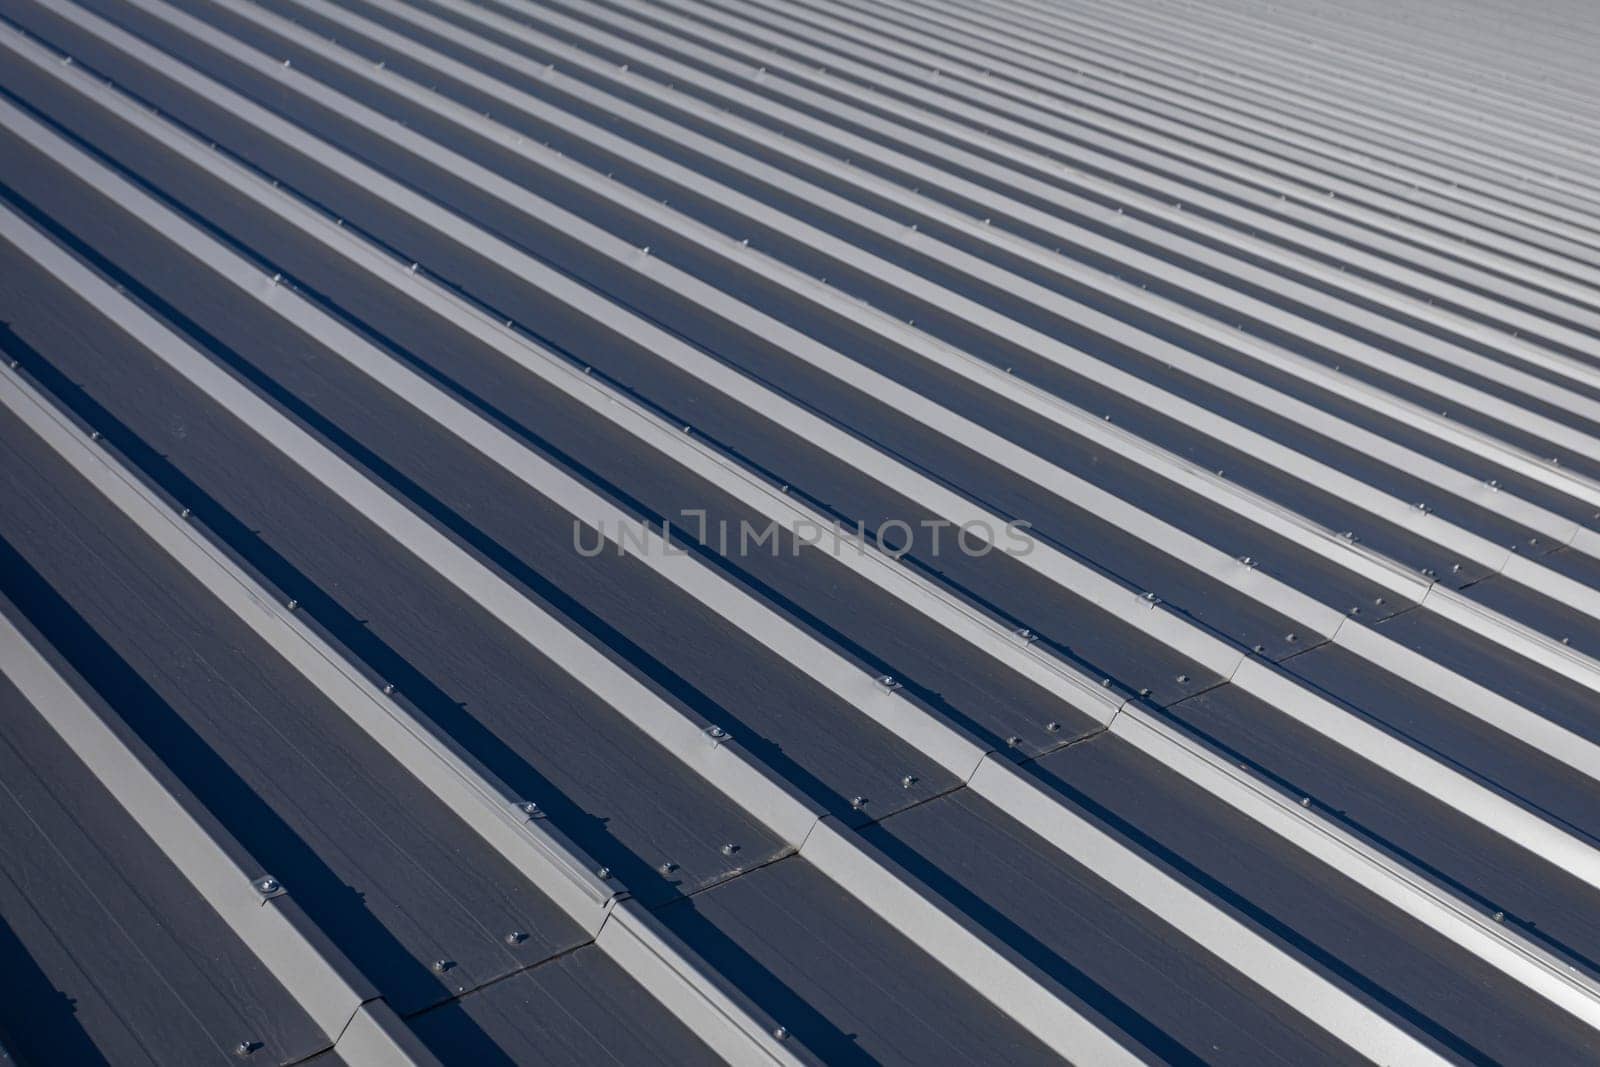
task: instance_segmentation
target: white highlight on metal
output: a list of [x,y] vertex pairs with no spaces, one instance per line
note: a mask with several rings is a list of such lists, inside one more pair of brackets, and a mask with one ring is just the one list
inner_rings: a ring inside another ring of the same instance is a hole
[[[1402,774],[1413,786],[1435,793],[1466,815],[1513,842],[1560,863],[1590,885],[1600,885],[1600,851],[1476,781],[1424,754],[1165,610],[1152,610],[1141,597],[1043,544],[1023,561],[1040,573],[1167,644],[1177,648],[1277,706],[1279,710],[1386,771]],[[295,128],[275,119],[205,78],[207,96],[223,99],[257,126],[305,154],[338,160],[336,165],[449,238],[481,250],[493,249],[499,261],[514,265],[525,280],[557,293],[579,310],[596,303],[594,295],[524,254]],[[854,440],[834,438],[835,455],[886,484],[913,487],[900,489],[956,522],[987,521],[992,529],[1004,525],[949,491]],[[742,379],[720,387],[754,410],[784,410],[784,422],[815,438],[826,439],[830,430],[819,419]],[[660,354],[708,365],[696,373],[706,381],[720,372],[712,362],[672,336],[643,323],[629,323],[612,307],[604,318],[610,328],[640,335]],[[143,0],[135,1],[245,62],[263,66],[264,58],[181,14]],[[418,141],[412,131],[345,102],[345,111],[367,115],[370,128],[403,145]],[[537,198],[493,176],[478,179],[480,186],[513,204],[525,204]],[[733,304],[724,295],[713,290],[701,301],[721,313]],[[148,60],[192,81],[197,78],[158,54]],[[512,605],[511,618],[534,634],[541,631],[520,617],[530,605]],[[479,590],[462,589],[488,605],[495,603],[491,585]],[[482,171],[457,156],[451,160],[459,174]],[[84,13],[78,21],[91,24],[100,21]],[[595,690],[609,699],[609,683]],[[130,51],[143,47],[130,41],[121,46]],[[428,526],[420,536],[440,537]],[[148,125],[148,118],[140,115],[131,121]],[[331,107],[330,93],[318,98]],[[280,71],[286,81],[297,76]]]
[[[252,889],[251,880],[261,872],[244,869],[78,693],[22,631],[0,613],[0,670],[71,750],[85,764],[201,896],[334,1045],[375,997],[351,984],[349,963],[331,961],[282,910]],[[432,1058],[419,1059],[378,1030],[369,1042],[358,1047],[337,1045],[345,1062],[373,1067],[395,1064],[426,1065]],[[45,417],[22,392],[23,387],[10,369],[0,369],[0,403],[31,422]],[[75,433],[72,442],[86,453],[88,449]]]

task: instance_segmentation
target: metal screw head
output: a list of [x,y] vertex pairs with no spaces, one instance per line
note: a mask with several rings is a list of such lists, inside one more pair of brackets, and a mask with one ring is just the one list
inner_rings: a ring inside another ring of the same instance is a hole
[[1495,922],[1503,922],[1505,919],[1505,913],[1502,911],[1497,911],[1492,915]]
[[903,788],[910,789],[918,780],[916,776],[907,774],[901,780]]
[[382,692],[386,695],[392,695],[395,690],[395,686],[391,683],[386,683],[382,688]]
[[721,727],[713,725],[707,729],[708,735],[714,738],[722,738],[726,736],[726,732]]
[[252,1041],[246,1040],[238,1043],[233,1050],[235,1055],[241,1057],[248,1056],[256,1049],[256,1043]]
[[529,936],[526,932],[518,930],[514,930],[505,935],[505,942],[510,945],[516,945],[522,943]]
[[536,802],[529,801],[525,801],[517,805],[519,810],[530,816],[538,816],[541,812],[541,810]]
[[899,684],[893,676],[885,674],[877,678],[877,684],[884,689],[891,690],[898,687]]
[[858,795],[851,798],[851,807],[856,810],[861,810],[867,802],[867,798]]
[[1310,807],[1312,802],[1310,797],[1302,797],[1300,802],[1302,807]]
[[1141,697],[1147,697],[1151,695],[1151,689],[1148,687],[1142,687],[1139,692]]
[[1048,732],[1059,732],[1061,725],[1058,721],[1051,721],[1047,723],[1045,727]]
[[780,1025],[773,1030],[773,1036],[780,1041],[786,1039],[788,1035],[786,1027]]
[[611,871],[609,867],[605,866],[601,866],[596,871],[596,876],[602,880],[608,880],[611,876]]
[[1176,676],[1177,682],[1182,683],[1187,683],[1190,679],[1187,674],[1180,674]]
[[282,890],[282,883],[273,876],[266,875],[254,880],[253,885],[257,892],[265,896],[276,894]]
[[298,600],[291,598],[286,603],[286,607],[289,611],[293,611],[297,609],[299,605]]
[[191,509],[187,507],[183,507],[180,512],[180,517],[187,518],[191,515]]
[[443,973],[449,970],[453,966],[452,961],[444,959],[437,959],[432,964],[432,970],[438,973]]
[[1008,737],[1006,740],[1008,747],[1017,747],[1021,742],[1021,737],[1013,735]]
[[725,856],[732,856],[738,851],[739,847],[738,845],[731,843],[727,843],[722,846],[721,851]]
[[659,869],[662,874],[667,875],[674,873],[677,869],[677,865],[669,860],[659,865]]

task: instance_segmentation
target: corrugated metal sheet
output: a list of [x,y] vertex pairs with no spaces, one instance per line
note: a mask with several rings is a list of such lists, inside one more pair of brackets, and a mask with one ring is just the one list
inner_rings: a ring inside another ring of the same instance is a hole
[[1600,191],[1594,12],[1570,2],[1526,10],[1485,0],[1049,4],[1043,0],[0,0],[0,873],[0,1047],[19,1063],[1327,1062],[1594,1063],[1600,1051]]

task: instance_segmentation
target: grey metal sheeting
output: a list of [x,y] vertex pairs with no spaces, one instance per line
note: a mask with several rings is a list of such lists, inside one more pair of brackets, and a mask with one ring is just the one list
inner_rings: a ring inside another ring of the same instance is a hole
[[[20,1063],[262,1063],[1595,1062],[1600,1053],[1600,152],[1593,135],[1600,26],[1580,4],[1523,12],[1486,0],[1369,5],[903,0],[0,0],[0,964],[0,1049]],[[859,548],[823,531],[865,527]]]

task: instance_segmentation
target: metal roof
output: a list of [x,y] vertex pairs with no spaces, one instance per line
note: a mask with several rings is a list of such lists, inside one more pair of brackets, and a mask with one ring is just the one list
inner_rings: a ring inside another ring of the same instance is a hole
[[0,565],[0,1049],[19,1063],[1124,1063],[1591,1063],[1600,1058],[1600,220],[1595,13],[1582,3],[1083,0],[0,0]]

